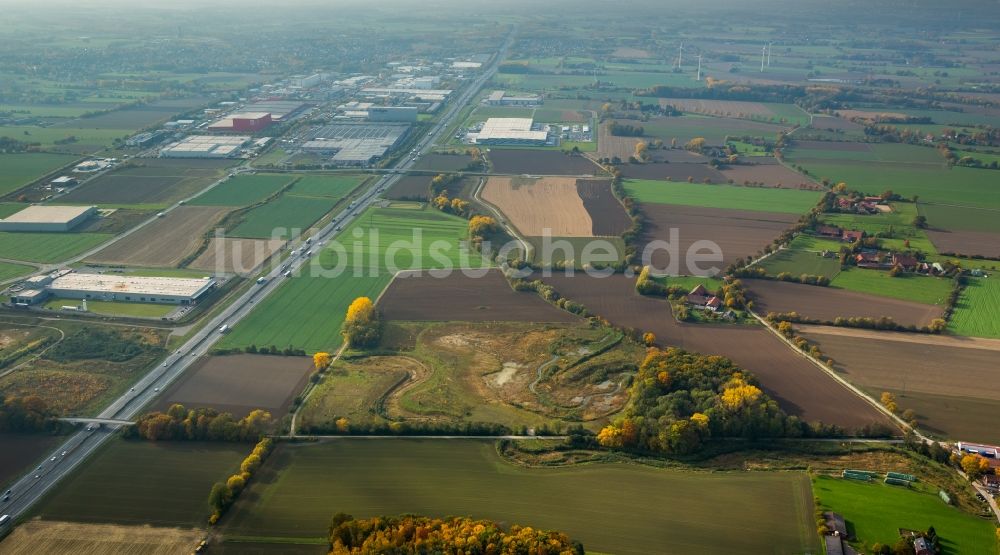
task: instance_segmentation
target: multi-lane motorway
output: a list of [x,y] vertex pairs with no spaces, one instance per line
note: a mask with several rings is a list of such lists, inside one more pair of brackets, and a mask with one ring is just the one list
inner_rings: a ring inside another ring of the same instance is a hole
[[[255,285],[229,305],[198,331],[178,350],[174,352],[98,415],[99,419],[132,420],[170,384],[192,365],[198,357],[204,355],[222,336],[219,330],[222,325],[235,326],[262,300],[279,288],[286,278],[282,275],[287,267],[294,275],[322,250],[318,245],[329,240],[379,198],[380,193],[396,182],[403,173],[386,173],[376,180],[355,200],[353,206],[337,214],[332,221],[312,236],[312,251],[309,246],[295,250],[283,265],[278,265],[264,276],[264,281]],[[10,487],[9,500],[0,503],[0,515],[10,515],[12,521],[23,515],[64,477],[79,465],[113,435],[115,429],[90,425],[72,435],[47,456],[43,463],[26,474]],[[410,170],[416,159],[430,149],[466,105],[494,73],[513,41],[513,32],[506,40],[489,66],[454,99],[440,119],[418,143],[414,152],[402,158],[392,169]]]

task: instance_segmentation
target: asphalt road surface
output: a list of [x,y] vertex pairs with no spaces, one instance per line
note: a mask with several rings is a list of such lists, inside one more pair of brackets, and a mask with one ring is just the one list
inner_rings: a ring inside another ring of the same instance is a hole
[[[223,336],[218,329],[224,324],[233,327],[248,314],[258,303],[282,285],[284,267],[295,273],[322,249],[316,245],[311,256],[303,253],[309,249],[300,249],[283,263],[264,276],[266,282],[255,285],[228,306],[192,337],[177,351],[171,354],[123,395],[109,405],[97,418],[105,419],[132,420],[170,384],[211,348]],[[88,425],[85,429],[75,432],[47,456],[43,463],[26,474],[10,487],[10,500],[0,503],[0,515],[10,515],[11,519],[5,526],[11,526],[64,477],[70,473],[115,433],[115,427]],[[459,97],[450,102],[446,113],[416,146],[416,152],[403,157],[393,168],[399,170],[409,170],[417,158],[431,148],[455,117],[493,74],[513,41],[511,33],[489,67],[467,87]],[[379,194],[392,185],[403,173],[387,173],[373,183],[355,202],[354,206],[344,210],[312,237],[313,244],[325,243],[379,198]]]

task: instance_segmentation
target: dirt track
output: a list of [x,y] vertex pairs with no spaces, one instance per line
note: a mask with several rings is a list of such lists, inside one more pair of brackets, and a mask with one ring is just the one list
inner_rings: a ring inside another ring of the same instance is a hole
[[379,300],[379,308],[386,320],[409,321],[455,321],[572,322],[579,321],[578,317],[550,305],[531,292],[519,292],[512,290],[503,275],[497,270],[490,270],[484,277],[478,278],[469,277],[460,272],[455,272],[445,278],[437,278],[427,275],[416,277],[397,277],[390,285]]
[[660,344],[677,346],[696,352],[726,356],[755,375],[760,381],[765,391],[780,404],[785,411],[808,421],[817,420],[851,429],[873,422],[886,422],[885,418],[869,404],[818,368],[803,356],[793,351],[760,326],[681,324],[672,317],[669,304],[664,300],[639,296],[634,289],[634,278],[617,275],[602,279],[579,274],[571,278],[561,274],[542,279],[563,296],[579,302],[595,313],[620,326],[653,332]]
[[101,250],[89,258],[88,262],[107,264],[120,264],[151,267],[174,267],[195,250],[202,240],[202,236],[212,228],[229,209],[225,207],[209,206],[183,206],[173,209],[163,217]]
[[746,287],[754,294],[755,311],[763,315],[769,312],[796,312],[801,315],[826,322],[832,322],[839,317],[857,317],[878,318],[884,316],[892,317],[898,324],[907,325],[926,326],[934,319],[942,316],[943,308],[938,306],[882,297],[835,288],[804,285],[795,283],[767,280],[745,280]]

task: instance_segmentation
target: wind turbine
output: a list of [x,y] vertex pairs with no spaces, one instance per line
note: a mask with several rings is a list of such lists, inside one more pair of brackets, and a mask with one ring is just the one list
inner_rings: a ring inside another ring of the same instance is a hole
[[699,81],[701,80],[701,73],[702,55],[700,54],[696,57],[698,58],[698,62],[697,75],[696,80]]
[[682,68],[683,54],[684,49],[683,42],[681,42],[679,47],[679,51],[677,65],[678,68]]
[[764,72],[767,47],[765,44],[762,48],[761,68],[760,71],[762,73]]

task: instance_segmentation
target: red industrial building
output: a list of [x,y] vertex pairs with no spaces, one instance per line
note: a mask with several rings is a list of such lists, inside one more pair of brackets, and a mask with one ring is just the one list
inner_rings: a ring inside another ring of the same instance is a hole
[[245,113],[237,113],[212,124],[207,128],[211,131],[252,133],[263,130],[271,125],[273,121],[270,113],[266,112],[247,112]]

